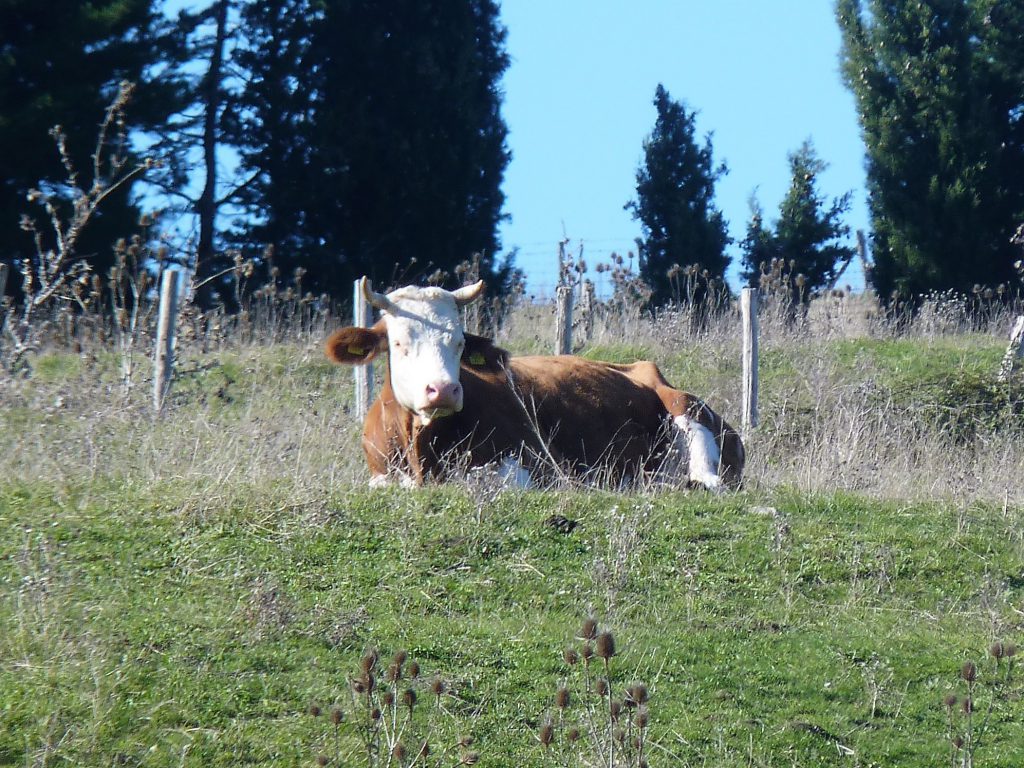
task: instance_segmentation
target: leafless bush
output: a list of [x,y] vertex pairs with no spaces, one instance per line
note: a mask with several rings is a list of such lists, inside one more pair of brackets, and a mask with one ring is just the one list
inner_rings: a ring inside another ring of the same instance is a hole
[[[138,178],[154,164],[149,159],[130,168],[130,160],[124,115],[134,87],[130,82],[122,82],[102,121],[93,156],[92,181],[87,187],[80,183],[79,172],[72,163],[63,127],[57,125],[50,131],[67,175],[61,187],[45,190],[31,190],[28,201],[42,206],[51,233],[46,236],[35,218],[27,215],[22,217],[21,228],[32,235],[35,253],[15,265],[21,275],[24,297],[20,303],[4,310],[0,338],[0,358],[8,369],[18,366],[28,352],[35,350],[50,321],[46,311],[52,304],[76,305],[87,310],[84,297],[91,290],[90,267],[78,254],[78,239],[106,198]],[[62,210],[62,202],[70,197],[71,211],[66,215]]]

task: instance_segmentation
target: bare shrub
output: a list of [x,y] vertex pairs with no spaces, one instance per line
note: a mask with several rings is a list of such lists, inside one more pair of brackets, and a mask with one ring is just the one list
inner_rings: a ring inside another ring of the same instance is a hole
[[[52,319],[46,312],[54,304],[87,309],[85,297],[90,289],[90,266],[78,254],[78,238],[106,199],[141,176],[153,163],[149,159],[128,169],[129,157],[124,114],[134,89],[133,83],[122,82],[102,121],[94,153],[91,184],[83,185],[70,157],[63,128],[59,125],[50,130],[67,176],[62,188],[30,191],[28,200],[42,207],[52,234],[45,235],[36,219],[27,215],[22,217],[21,228],[32,235],[36,252],[15,265],[22,278],[23,300],[3,312],[0,336],[0,358],[8,369],[17,367],[28,352],[38,349],[39,341]],[[62,212],[62,202],[69,197],[71,205],[70,215]]]

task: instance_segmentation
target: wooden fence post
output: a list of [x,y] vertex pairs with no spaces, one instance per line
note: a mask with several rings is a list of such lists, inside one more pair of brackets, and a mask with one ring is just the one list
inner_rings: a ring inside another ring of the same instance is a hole
[[[373,364],[369,363],[365,365],[358,365],[353,367],[355,395],[355,415],[361,421],[366,417],[372,398]],[[373,323],[373,308],[367,301],[362,289],[362,281],[357,279],[354,283],[353,302],[353,324],[358,327],[370,327]]]
[[1010,335],[1010,341],[1003,358],[998,376],[999,381],[1003,382],[1007,381],[1015,366],[1018,357],[1024,356],[1024,314],[1017,317]]
[[559,286],[556,291],[556,327],[555,354],[567,355],[572,353],[572,321],[573,299],[571,286]]
[[740,301],[743,327],[743,379],[742,394],[743,398],[742,427],[745,436],[758,425],[758,291],[754,288],[743,288]]
[[160,412],[169,389],[174,367],[174,347],[178,305],[178,296],[180,271],[165,269],[162,275],[154,365],[153,406],[155,412]]
[[9,272],[9,265],[5,263],[0,263],[0,301],[2,301],[5,295],[5,291]]
[[580,322],[585,344],[589,344],[592,342],[596,308],[595,286],[593,282],[589,280],[585,280],[582,284],[581,292],[580,311]]

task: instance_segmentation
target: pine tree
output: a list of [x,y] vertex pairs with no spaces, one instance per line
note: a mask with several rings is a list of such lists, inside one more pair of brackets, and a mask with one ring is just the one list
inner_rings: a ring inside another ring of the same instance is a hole
[[642,225],[643,237],[639,241],[640,275],[653,289],[651,304],[660,305],[672,300],[672,289],[667,274],[677,266],[686,267],[696,265],[724,284],[724,273],[731,260],[724,250],[731,241],[727,233],[727,223],[714,204],[714,185],[727,171],[724,164],[714,165],[711,135],[705,138],[703,145],[698,144],[696,136],[696,112],[687,110],[685,104],[673,100],[663,85],[659,84],[654,99],[657,115],[654,129],[644,143],[644,161],[636,174],[636,199],[625,206]]
[[840,240],[849,234],[849,229],[841,220],[849,208],[850,193],[828,202],[817,188],[818,177],[828,166],[817,155],[810,141],[805,141],[798,150],[789,155],[791,179],[790,186],[780,206],[779,216],[771,233],[763,228],[759,210],[755,210],[743,246],[743,278],[751,285],[756,286],[764,269],[762,265],[774,258],[780,259],[797,283],[793,296],[807,302],[813,292],[832,285],[840,272],[853,258],[856,249],[841,244]]
[[[144,78],[148,66],[156,60],[156,30],[159,17],[150,0],[104,0],[85,4],[74,0],[12,0],[0,6],[0,144],[5,149],[0,156],[0,261],[15,266],[36,251],[30,235],[18,227],[23,214],[41,218],[40,231],[50,230],[44,214],[26,200],[29,190],[39,189],[69,210],[66,184],[68,176],[49,131],[59,124],[67,138],[67,152],[82,185],[91,185],[99,123],[123,80],[140,83],[128,108],[125,130],[155,125],[167,115],[165,93],[159,85]],[[132,202],[129,185],[108,197],[79,240],[79,255],[90,263],[94,272],[104,277],[113,260],[113,242],[136,231],[139,212]],[[19,297],[21,281],[15,268],[6,290]]]
[[240,59],[253,76],[242,103],[239,140],[246,144],[242,164],[256,179],[248,189],[250,205],[259,219],[239,232],[239,242],[254,251],[272,245],[275,263],[285,278],[297,267],[305,270],[304,287],[348,298],[353,278],[366,274],[385,285],[401,273],[405,280],[439,269],[449,271],[479,251],[484,275],[493,277],[503,196],[499,188],[509,157],[498,82],[509,62],[494,0],[400,0],[388,3],[342,0],[329,3],[306,0],[273,0],[246,8],[244,19],[250,43]]
[[778,258],[779,253],[773,231],[765,224],[763,209],[753,194],[749,201],[751,213],[744,239],[740,243],[743,267],[740,278],[748,285],[757,288],[762,275],[767,273],[772,265]]
[[867,152],[868,185],[875,263],[873,279],[881,294],[915,295],[931,289],[969,290],[974,283],[996,283],[1011,279],[1013,255],[1010,237],[1024,216],[1024,78],[1020,40],[1024,34],[1024,12],[1018,4],[979,0],[839,0],[836,13],[843,36],[842,68],[845,80],[855,96]]

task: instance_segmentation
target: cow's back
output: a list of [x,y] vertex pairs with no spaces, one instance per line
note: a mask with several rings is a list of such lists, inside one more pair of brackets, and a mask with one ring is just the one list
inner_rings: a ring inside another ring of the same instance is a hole
[[632,366],[621,366],[570,356],[525,356],[511,359],[510,370],[516,392],[528,418],[535,423],[545,437],[552,456],[576,472],[611,472],[611,478],[637,477],[639,473],[655,466],[666,446],[665,429],[665,411],[655,390],[629,376]]

